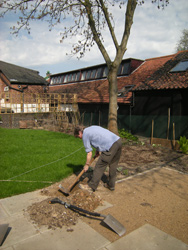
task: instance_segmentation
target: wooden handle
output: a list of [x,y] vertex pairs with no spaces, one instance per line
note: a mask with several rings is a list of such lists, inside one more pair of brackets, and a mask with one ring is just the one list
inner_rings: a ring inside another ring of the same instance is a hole
[[[74,181],[69,187],[69,189],[68,187],[69,193],[70,191],[75,184],[85,172],[84,168],[79,174]],[[90,163],[90,164],[96,159],[94,157],[93,157]]]
[[84,168],[76,178],[72,184],[70,185],[68,189],[69,191],[70,192],[72,188],[75,184],[85,172]]

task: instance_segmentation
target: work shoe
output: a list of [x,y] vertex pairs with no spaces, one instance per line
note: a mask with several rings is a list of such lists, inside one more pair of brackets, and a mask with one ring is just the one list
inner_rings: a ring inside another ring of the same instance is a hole
[[104,187],[109,189],[110,191],[114,191],[115,189],[115,187],[110,187],[107,182],[106,184],[105,182]]
[[83,190],[85,190],[90,192],[94,192],[96,191],[87,185],[81,184],[79,184],[79,188]]

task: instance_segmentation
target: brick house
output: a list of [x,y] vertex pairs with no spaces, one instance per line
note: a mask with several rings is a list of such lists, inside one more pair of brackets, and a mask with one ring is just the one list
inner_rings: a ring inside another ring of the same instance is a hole
[[[12,64],[6,62],[0,61],[0,106],[1,112],[24,112],[24,104],[31,102],[31,94],[41,93],[45,93],[47,89],[48,84],[44,78],[40,76],[38,71],[33,70]],[[22,107],[20,106],[22,102]]]

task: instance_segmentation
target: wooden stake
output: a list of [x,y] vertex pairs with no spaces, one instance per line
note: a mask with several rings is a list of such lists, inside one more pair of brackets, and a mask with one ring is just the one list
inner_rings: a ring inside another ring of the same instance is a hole
[[173,147],[175,150],[175,123],[173,123]]
[[151,141],[150,142],[152,146],[153,143],[153,138],[154,124],[154,120],[152,120],[152,128],[151,137]]
[[167,134],[167,140],[169,136],[169,132],[170,120],[170,108],[168,108],[168,121]]

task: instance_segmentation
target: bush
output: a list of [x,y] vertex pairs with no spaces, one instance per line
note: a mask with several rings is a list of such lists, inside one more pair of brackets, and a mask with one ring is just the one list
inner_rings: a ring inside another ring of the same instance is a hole
[[181,137],[183,136],[180,136],[180,140],[178,142],[179,146],[180,144],[180,149],[184,154],[188,154],[188,138],[187,140],[185,136]]
[[124,130],[126,129],[122,129],[120,130],[119,131],[119,135],[121,138],[125,138],[129,141],[138,141],[138,137],[137,137],[133,135],[127,131]]

